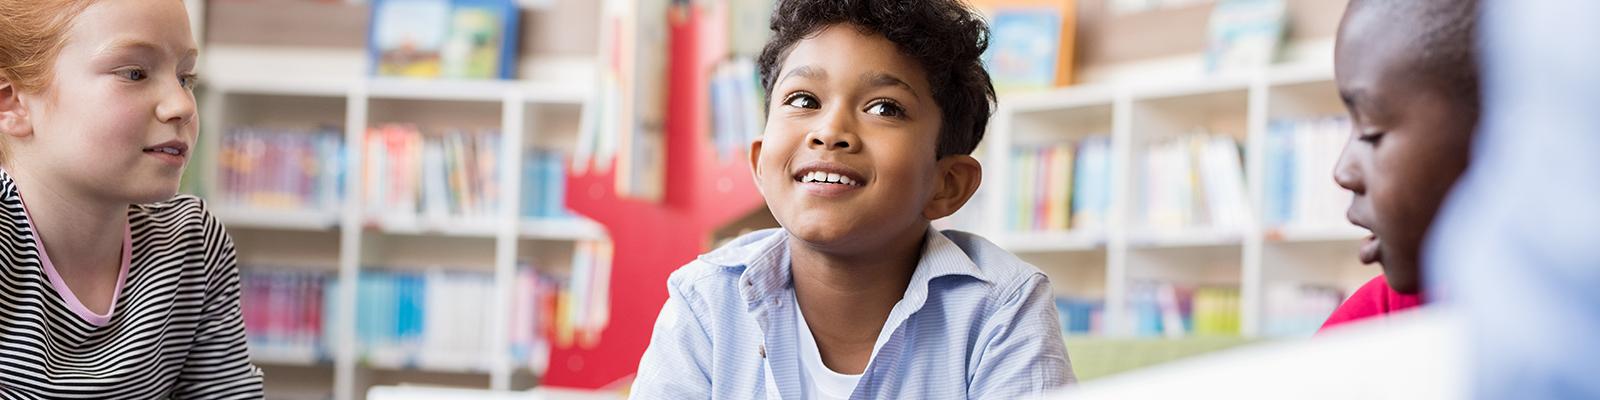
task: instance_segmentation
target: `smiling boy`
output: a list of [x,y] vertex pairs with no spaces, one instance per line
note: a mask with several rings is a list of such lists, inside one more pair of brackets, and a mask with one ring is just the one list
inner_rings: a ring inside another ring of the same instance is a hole
[[1073,381],[1048,279],[1035,268],[974,234],[930,229],[930,221],[953,214],[979,187],[982,166],[970,155],[983,136],[995,93],[979,59],[987,45],[987,27],[979,16],[957,0],[792,0],[779,3],[772,19],[773,36],[760,57],[761,77],[769,95],[766,131],[750,148],[750,168],[780,228],[748,234],[676,271],[668,280],[669,300],[662,311],[632,390],[637,398],[685,399],[724,398],[841,399],[918,398],[1013,398],[1035,396]]

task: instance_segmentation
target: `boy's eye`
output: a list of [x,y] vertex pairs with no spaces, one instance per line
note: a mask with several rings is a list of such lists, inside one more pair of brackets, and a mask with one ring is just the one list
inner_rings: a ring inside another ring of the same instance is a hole
[[115,72],[118,76],[131,81],[142,81],[148,77],[147,73],[143,69],[135,68],[131,68],[127,69],[119,70]]
[[891,101],[884,100],[872,103],[865,111],[869,114],[885,117],[897,118],[905,116],[905,111],[903,108]]
[[810,109],[816,109],[820,108],[819,102],[811,95],[804,93],[797,93],[790,96],[784,100],[784,105],[792,107]]
[[1363,142],[1371,144],[1376,145],[1386,132],[1374,132],[1370,133],[1362,133],[1358,135],[1357,139]]

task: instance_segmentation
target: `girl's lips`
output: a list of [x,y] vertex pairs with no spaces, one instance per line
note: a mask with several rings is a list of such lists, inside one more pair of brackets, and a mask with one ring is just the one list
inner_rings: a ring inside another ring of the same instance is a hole
[[1372,264],[1379,261],[1381,254],[1381,239],[1374,235],[1369,235],[1362,243],[1359,253],[1360,261],[1364,264]]

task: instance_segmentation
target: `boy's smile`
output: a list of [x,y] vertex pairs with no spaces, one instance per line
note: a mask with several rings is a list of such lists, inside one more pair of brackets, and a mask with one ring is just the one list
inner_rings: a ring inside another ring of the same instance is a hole
[[799,167],[794,176],[795,181],[799,183],[802,189],[808,193],[821,197],[838,197],[856,193],[867,184],[867,178],[853,168],[841,163],[819,160],[805,163]]

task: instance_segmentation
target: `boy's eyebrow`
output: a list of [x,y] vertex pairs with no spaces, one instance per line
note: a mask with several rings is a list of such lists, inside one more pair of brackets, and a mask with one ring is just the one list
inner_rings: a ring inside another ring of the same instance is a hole
[[862,75],[861,80],[863,84],[871,88],[875,88],[889,86],[897,86],[902,87],[920,101],[920,97],[910,84],[890,73],[884,72],[870,72]]
[[774,86],[775,87],[779,85],[785,80],[791,77],[797,76],[812,80],[827,80],[827,74],[825,70],[808,65],[806,66],[802,66],[791,70],[781,78],[778,81]]
[[1353,90],[1339,90],[1339,95],[1341,100],[1346,107],[1353,107],[1360,102],[1362,96],[1360,92]]

